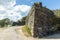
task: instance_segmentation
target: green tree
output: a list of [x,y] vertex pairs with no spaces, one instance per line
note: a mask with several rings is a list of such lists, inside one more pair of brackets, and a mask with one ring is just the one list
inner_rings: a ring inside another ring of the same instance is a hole
[[10,23],[10,21],[7,17],[6,19],[0,20],[0,27],[8,26]]
[[27,16],[23,17],[21,20],[22,24],[25,24],[25,21]]

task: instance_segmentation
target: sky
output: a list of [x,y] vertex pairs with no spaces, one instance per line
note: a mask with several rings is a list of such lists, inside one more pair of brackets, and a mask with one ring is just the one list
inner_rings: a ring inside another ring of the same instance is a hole
[[8,18],[13,21],[15,21],[20,20],[20,19],[28,14],[31,8],[35,1],[36,2],[42,2],[42,5],[52,10],[60,9],[60,0],[0,0],[0,20],[5,19],[3,18]]

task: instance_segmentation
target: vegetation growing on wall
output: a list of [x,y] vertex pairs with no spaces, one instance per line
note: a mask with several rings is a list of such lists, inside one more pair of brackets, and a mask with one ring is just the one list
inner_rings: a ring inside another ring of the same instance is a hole
[[58,10],[53,10],[53,11],[56,16],[56,17],[60,18],[60,9]]
[[31,31],[31,30],[26,24],[22,29],[23,32],[25,36],[32,36]]

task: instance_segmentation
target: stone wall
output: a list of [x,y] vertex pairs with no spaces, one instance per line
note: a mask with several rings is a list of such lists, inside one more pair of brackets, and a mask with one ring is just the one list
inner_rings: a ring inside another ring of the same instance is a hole
[[34,25],[34,19],[35,11],[34,6],[33,6],[30,11],[26,19],[26,25],[28,25],[28,26],[31,30],[32,35],[33,35],[33,31]]
[[[34,34],[35,32],[34,36],[36,36],[43,37],[49,34],[48,32],[52,31],[53,23],[53,19],[54,15],[53,14],[55,13],[51,12],[49,11],[51,10],[45,9],[45,12],[43,8],[44,7],[40,8],[38,8],[40,9],[36,8],[35,13],[34,26]],[[41,36],[39,36],[39,35],[40,35]]]
[[49,31],[50,33],[53,29],[54,31],[53,21],[54,17],[54,13],[50,10],[45,7],[42,6],[42,3],[34,3],[34,4],[31,9],[28,15],[26,20],[26,24],[30,27],[32,32],[33,32],[33,36],[36,37],[43,37],[49,34]]

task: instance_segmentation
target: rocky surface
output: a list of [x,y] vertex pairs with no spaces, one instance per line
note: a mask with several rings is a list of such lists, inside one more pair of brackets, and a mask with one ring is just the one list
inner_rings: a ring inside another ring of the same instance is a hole
[[47,8],[42,6],[42,3],[38,2],[40,3],[34,3],[34,4],[31,9],[28,15],[26,20],[26,24],[27,24],[29,28],[30,26],[33,36],[36,37],[40,37],[49,36],[47,35],[51,34],[52,31],[55,31],[54,20],[55,15],[54,14],[52,11]]

